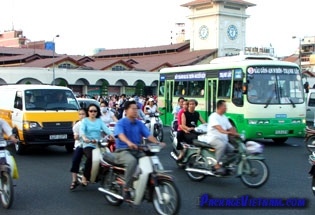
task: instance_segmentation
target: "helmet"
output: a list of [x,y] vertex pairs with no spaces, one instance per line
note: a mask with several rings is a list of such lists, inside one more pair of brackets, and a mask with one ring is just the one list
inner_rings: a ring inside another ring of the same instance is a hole
[[246,144],[246,152],[249,154],[259,154],[263,153],[263,145],[260,144],[254,141],[248,141]]

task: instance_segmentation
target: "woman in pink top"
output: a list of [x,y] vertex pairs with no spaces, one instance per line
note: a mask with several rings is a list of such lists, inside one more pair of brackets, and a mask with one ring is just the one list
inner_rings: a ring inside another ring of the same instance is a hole
[[178,157],[178,160],[181,160],[184,154],[183,147],[181,143],[182,141],[183,143],[183,137],[185,133],[182,127],[182,116],[185,111],[187,111],[188,107],[188,101],[186,98],[183,103],[183,107],[179,112],[177,117],[178,121],[177,138],[177,150],[180,150],[180,153]]

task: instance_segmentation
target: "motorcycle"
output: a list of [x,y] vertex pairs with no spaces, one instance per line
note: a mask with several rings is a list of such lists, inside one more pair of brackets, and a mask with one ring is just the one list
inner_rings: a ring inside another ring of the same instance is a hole
[[307,172],[311,175],[312,179],[312,190],[314,197],[315,195],[315,152],[313,152],[309,157],[309,159],[308,157],[309,162],[312,166],[309,172]]
[[[161,146],[156,144],[146,144],[139,147],[141,149],[147,154],[138,160],[138,167],[134,175],[134,179],[131,194],[133,200],[130,204],[139,205],[144,200],[152,202],[155,209],[158,214],[177,214],[180,206],[180,196],[177,188],[174,183],[173,179],[170,175],[166,174],[167,171],[160,167],[160,162],[158,157],[153,154],[161,151]],[[115,164],[115,153],[107,153],[102,154],[99,172],[102,186],[97,189],[104,194],[105,198],[110,205],[118,206],[122,204],[124,199],[123,194],[124,176],[125,168],[119,165]]]
[[157,112],[155,113],[150,113],[149,118],[150,120],[145,123],[145,124],[150,131],[153,136],[159,141],[162,142],[164,137],[163,129],[163,125],[161,119],[159,118],[160,114]]
[[1,141],[0,142],[0,196],[2,205],[5,209],[9,209],[12,205],[14,199],[13,180],[14,179],[18,179],[19,176],[17,166],[14,158],[11,154],[6,148],[10,143],[13,143],[10,141],[3,140]]
[[305,130],[305,135],[304,142],[308,151],[312,153],[313,152],[315,152],[315,130],[310,128],[310,127],[307,126]]
[[314,197],[315,195],[315,152],[312,152],[311,156],[310,154],[309,157],[309,163],[312,165],[310,170],[309,173],[311,175],[312,179],[312,190]]
[[[174,120],[172,123],[172,127],[170,131],[171,133],[171,138],[172,146],[173,148],[171,153],[170,153],[172,158],[177,161],[176,164],[180,167],[184,167],[186,164],[187,163],[182,161],[186,159],[184,159],[180,161],[178,161],[178,157],[180,153],[180,150],[177,149],[177,143],[178,145],[177,136],[177,125],[176,127],[177,120]],[[207,124],[202,124],[197,127],[196,126],[195,133],[198,135],[205,134],[207,131]],[[186,151],[191,147],[194,147],[184,142],[179,143],[182,144],[184,152],[185,152],[184,154],[186,155]],[[194,124],[194,122],[190,122],[192,123],[193,126]]]
[[[170,141],[174,144],[177,144],[177,138],[176,139],[177,135],[178,121],[177,119],[174,119],[171,124],[170,133]],[[173,141],[176,141],[176,142],[173,143]]]
[[[194,140],[192,145],[184,144],[184,156],[180,162],[185,166],[185,170],[189,178],[194,181],[202,181],[206,176],[219,177],[230,177],[235,176],[240,177],[242,182],[249,187],[259,187],[266,183],[269,177],[269,170],[262,155],[263,151],[263,146],[253,141],[249,141],[245,144],[240,138],[231,138],[231,142],[236,146],[236,150],[232,153],[228,155],[225,155],[221,164],[227,171],[225,175],[216,174],[214,166],[218,163],[215,157],[215,149],[206,143],[198,140]],[[200,131],[201,134],[204,131]],[[197,132],[198,128],[196,128]]]

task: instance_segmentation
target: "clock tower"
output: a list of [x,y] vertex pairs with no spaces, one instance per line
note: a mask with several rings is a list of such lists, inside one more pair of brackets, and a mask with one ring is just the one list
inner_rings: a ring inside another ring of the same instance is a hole
[[190,43],[190,47],[191,51],[210,49],[218,49],[217,57],[239,54],[240,51],[244,51],[245,45],[246,20],[249,16],[245,12],[248,7],[256,5],[242,0],[197,0],[187,3],[181,6],[187,7],[192,11],[188,18],[191,22]]

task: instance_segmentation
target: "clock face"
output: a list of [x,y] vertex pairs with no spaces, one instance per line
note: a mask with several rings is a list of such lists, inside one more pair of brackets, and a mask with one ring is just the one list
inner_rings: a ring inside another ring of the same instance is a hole
[[228,36],[231,40],[235,40],[236,39],[238,35],[238,31],[236,26],[234,25],[230,25],[228,28],[227,32]]
[[199,30],[199,37],[204,40],[208,37],[209,31],[207,26],[203,25],[202,25]]

